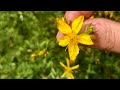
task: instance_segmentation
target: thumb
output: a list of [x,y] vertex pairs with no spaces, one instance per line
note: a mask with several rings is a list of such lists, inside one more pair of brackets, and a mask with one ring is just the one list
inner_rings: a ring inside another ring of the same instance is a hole
[[94,40],[94,44],[93,48],[94,47],[101,50],[106,50],[108,51],[120,53],[120,23],[110,20],[102,18],[96,18],[92,19],[89,19],[84,22],[83,27],[84,28],[88,25],[92,23],[94,26],[95,24],[95,29],[94,34],[96,37],[95,42]]

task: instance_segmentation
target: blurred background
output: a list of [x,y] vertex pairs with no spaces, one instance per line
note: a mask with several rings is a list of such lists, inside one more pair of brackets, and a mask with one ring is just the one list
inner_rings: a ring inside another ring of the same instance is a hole
[[[55,18],[58,17],[62,17],[64,16],[64,12],[60,11],[0,11],[0,79],[61,79],[61,75],[63,74],[64,70],[60,65],[59,62],[61,61],[66,64],[65,59],[67,56],[68,58],[68,52],[63,48],[59,46],[58,45],[56,39],[56,35],[58,31],[56,26],[55,23]],[[80,46],[81,49],[79,54],[76,60],[75,65],[78,64],[80,65],[79,69],[73,72],[73,76],[74,75],[76,79],[119,79],[120,77],[120,55],[118,54],[113,53],[105,51],[101,51],[93,48],[83,47],[85,46]],[[93,17],[102,17],[110,19],[115,21],[120,22],[120,11],[97,11]]]

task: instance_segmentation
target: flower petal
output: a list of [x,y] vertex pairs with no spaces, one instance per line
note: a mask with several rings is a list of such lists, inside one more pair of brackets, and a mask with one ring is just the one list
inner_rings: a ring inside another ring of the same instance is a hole
[[66,76],[68,72],[66,70],[61,76],[61,77],[65,77]]
[[104,11],[105,16],[108,16],[109,15],[109,11]]
[[35,53],[31,55],[31,58],[34,59],[37,57],[37,53],[36,55]]
[[72,73],[70,73],[67,77],[67,79],[74,79],[74,77]]
[[73,60],[74,61],[79,53],[79,48],[77,44],[76,45],[73,41],[69,41],[71,42],[68,44],[68,49],[70,60]]
[[67,36],[65,36],[59,40],[59,46],[60,46],[64,47],[67,46],[70,40],[71,39]]
[[60,32],[64,34],[67,34],[72,32],[71,27],[66,23],[65,22],[64,18],[61,19],[57,18],[56,19],[57,27]]
[[70,63],[68,58],[66,58],[67,67],[70,67]]
[[41,56],[46,54],[48,52],[45,50],[45,49],[38,52],[38,56]]
[[94,18],[94,16],[93,14],[90,18],[90,19]]
[[74,20],[73,19],[72,25],[72,29],[75,34],[79,34],[77,33],[81,30],[84,19],[84,16],[79,16],[79,17]]
[[77,65],[70,68],[73,70],[79,68],[79,65]]
[[86,34],[79,34],[81,35],[77,35],[77,39],[79,43],[87,45],[93,45],[94,44],[92,40],[91,39],[90,35]]
[[67,68],[61,61],[60,64],[63,68],[67,69]]

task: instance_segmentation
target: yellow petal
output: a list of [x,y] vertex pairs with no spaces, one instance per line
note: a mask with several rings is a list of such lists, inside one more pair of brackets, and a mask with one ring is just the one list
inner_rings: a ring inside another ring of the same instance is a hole
[[79,65],[77,65],[70,68],[73,70],[79,68]]
[[74,77],[72,73],[70,73],[67,77],[67,79],[74,79]]
[[77,36],[77,39],[79,43],[86,45],[93,45],[94,44],[92,40],[91,39],[90,35],[86,34],[81,34]]
[[72,29],[75,34],[79,34],[77,33],[81,30],[84,19],[84,16],[79,16],[79,17],[74,20],[73,19],[72,25]]
[[68,72],[66,70],[62,75],[61,77],[65,77]]
[[109,15],[109,11],[104,11],[105,16]]
[[71,39],[67,36],[65,36],[59,40],[59,46],[60,46],[64,47],[67,46],[70,40]]
[[61,61],[60,64],[63,68],[67,69],[67,68]]
[[110,18],[112,18],[113,17],[114,11],[110,11]]
[[46,54],[48,52],[45,50],[45,49],[38,52],[38,56],[41,56]]
[[65,22],[63,17],[62,19],[56,18],[57,27],[60,32],[64,34],[67,34],[72,32],[71,27],[66,23]]
[[69,59],[67,58],[66,57],[67,67],[70,67]]
[[90,19],[94,18],[94,16],[93,14],[90,18]]
[[79,53],[79,48],[77,44],[76,45],[73,41],[70,41],[69,45],[68,43],[68,50],[70,59],[74,61]]
[[31,57],[33,59],[34,59],[38,56],[36,54],[32,54]]

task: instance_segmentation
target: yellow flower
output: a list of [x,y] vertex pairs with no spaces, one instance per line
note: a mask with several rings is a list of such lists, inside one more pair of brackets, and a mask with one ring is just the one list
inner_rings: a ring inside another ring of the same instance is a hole
[[67,57],[66,60],[67,66],[66,66],[61,62],[60,61],[60,65],[67,70],[62,74],[62,78],[63,77],[67,76],[67,79],[74,79],[74,77],[72,73],[72,70],[74,70],[80,67],[78,66],[80,65],[78,65],[71,67],[70,66],[70,62]]
[[70,27],[65,21],[63,17],[61,19],[59,18],[56,19],[57,27],[60,32],[66,35],[57,42],[59,42],[59,46],[60,46],[64,47],[68,45],[68,49],[70,60],[74,61],[79,53],[79,49],[78,44],[79,43],[87,45],[93,45],[93,43],[90,37],[90,35],[84,33],[82,34],[77,35],[80,31],[84,20],[84,16],[79,16],[79,17],[73,20]]
[[94,18],[94,16],[93,14],[90,18],[90,19]]
[[31,56],[31,57],[33,60],[37,57],[39,57],[47,54],[48,52],[44,49],[42,50],[37,53],[33,53]]
[[38,56],[46,55],[47,53],[48,52],[44,49],[38,52]]
[[109,16],[109,18],[112,18],[113,16],[114,11],[104,11],[105,17]]
[[98,11],[99,16],[101,16],[105,18],[110,18],[108,19],[114,18],[114,11]]
[[34,60],[37,56],[37,54],[33,53],[31,56],[32,59]]
[[109,15],[109,11],[103,11],[106,17],[107,16]]

